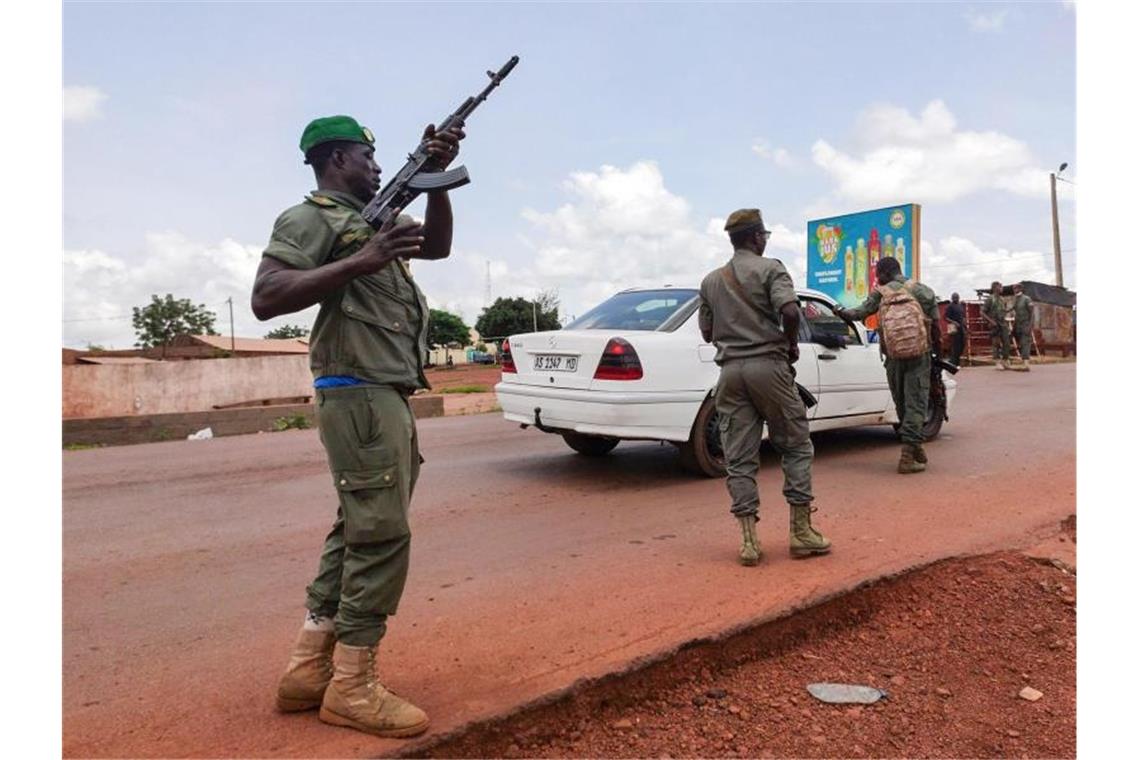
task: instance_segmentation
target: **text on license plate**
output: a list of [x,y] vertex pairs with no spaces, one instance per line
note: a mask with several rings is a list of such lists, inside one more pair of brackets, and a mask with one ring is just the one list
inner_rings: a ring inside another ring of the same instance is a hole
[[536,355],[534,369],[537,371],[551,371],[576,372],[578,357],[574,356],[548,355]]

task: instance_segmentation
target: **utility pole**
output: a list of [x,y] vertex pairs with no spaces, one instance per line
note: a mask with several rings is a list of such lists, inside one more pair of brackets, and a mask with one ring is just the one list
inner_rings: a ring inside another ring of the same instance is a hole
[[538,332],[537,321],[537,312],[536,301],[532,301],[532,308],[533,330],[534,332]]
[[488,308],[491,303],[491,280],[490,263],[488,259],[486,263],[486,270],[484,292],[484,309]]
[[[1062,269],[1058,214],[1056,185],[1057,181],[1056,173],[1050,172],[1053,242],[1056,286],[1063,287],[1063,276]],[[1066,165],[1062,164],[1062,168]]]
[[230,330],[231,334],[231,354],[236,352],[235,344],[233,315],[232,296],[226,300],[229,307]]

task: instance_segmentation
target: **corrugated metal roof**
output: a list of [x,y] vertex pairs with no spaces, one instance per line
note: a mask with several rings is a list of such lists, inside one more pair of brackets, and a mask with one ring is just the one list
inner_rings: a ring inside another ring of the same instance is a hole
[[81,355],[75,358],[80,363],[108,365],[140,364],[147,363],[159,363],[155,360],[138,356],[87,356]]
[[276,339],[234,338],[231,345],[231,338],[227,336],[213,335],[196,335],[187,337],[198,343],[207,345],[225,351],[246,352],[291,353],[304,354],[308,352],[308,346],[307,339]]

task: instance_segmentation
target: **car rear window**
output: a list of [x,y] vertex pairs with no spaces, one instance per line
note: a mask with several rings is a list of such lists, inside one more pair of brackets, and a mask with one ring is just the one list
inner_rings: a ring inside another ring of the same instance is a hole
[[564,327],[564,329],[591,329],[658,330],[674,315],[698,296],[698,291],[691,289],[669,289],[626,292],[617,294]]

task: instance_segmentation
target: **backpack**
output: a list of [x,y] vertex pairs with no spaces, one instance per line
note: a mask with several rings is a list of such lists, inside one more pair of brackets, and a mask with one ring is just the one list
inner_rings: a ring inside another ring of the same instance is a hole
[[878,314],[883,347],[887,356],[893,359],[914,359],[929,353],[930,349],[928,327],[929,321],[918,302],[911,294],[912,280],[908,280],[902,288],[894,289],[884,285],[878,288],[882,298]]

